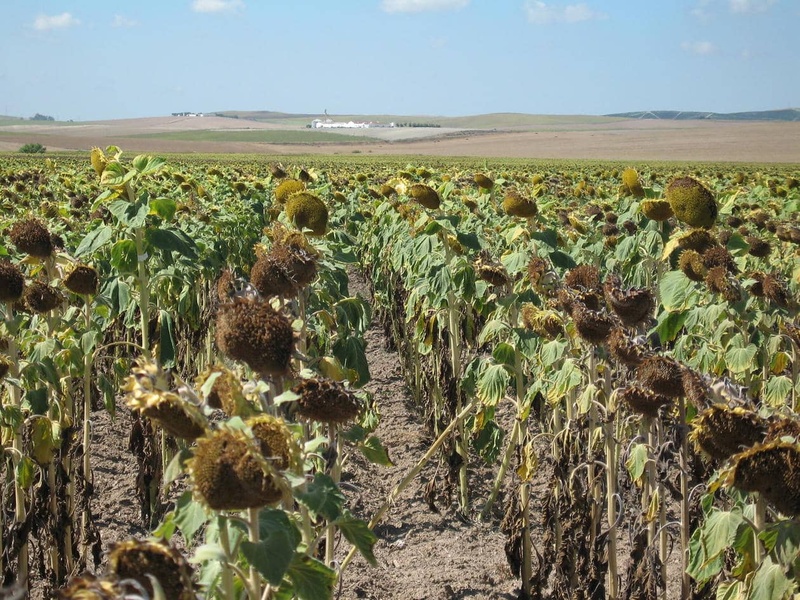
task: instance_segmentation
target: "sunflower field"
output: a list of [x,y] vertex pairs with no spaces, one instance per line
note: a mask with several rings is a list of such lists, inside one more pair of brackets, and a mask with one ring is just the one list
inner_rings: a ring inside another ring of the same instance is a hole
[[[440,463],[461,518],[491,524],[506,535],[505,555],[523,598],[789,598],[800,592],[800,323],[798,316],[800,277],[800,168],[790,165],[623,163],[365,157],[129,156],[114,146],[87,154],[7,155],[0,160],[0,435],[1,445],[0,576],[7,589],[65,599],[153,598],[323,599],[337,597],[338,582],[357,554],[377,565],[375,528],[426,463]],[[342,477],[353,452],[378,465],[390,465],[392,452],[375,433],[381,417],[381,396],[362,389],[371,380],[364,336],[374,313],[398,354],[402,375],[433,442],[374,514],[363,514],[350,504]],[[131,411],[128,447],[139,474],[131,486],[149,538],[121,541],[104,553],[93,509],[93,411]],[[477,464],[492,466],[487,495],[471,486]],[[348,283],[355,271],[366,279],[371,298],[351,294]]]

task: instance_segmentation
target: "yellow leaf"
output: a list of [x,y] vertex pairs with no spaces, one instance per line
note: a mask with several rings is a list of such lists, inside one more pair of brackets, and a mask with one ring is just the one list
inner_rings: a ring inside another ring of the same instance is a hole
[[516,470],[517,475],[524,481],[529,481],[538,468],[539,462],[538,457],[535,453],[532,442],[528,442],[523,449],[519,467]]

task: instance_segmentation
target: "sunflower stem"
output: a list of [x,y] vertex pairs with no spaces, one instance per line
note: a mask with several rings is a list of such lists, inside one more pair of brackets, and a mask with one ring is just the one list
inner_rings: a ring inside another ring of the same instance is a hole
[[223,515],[218,515],[217,520],[220,544],[225,555],[226,559],[222,561],[221,568],[222,572],[221,574],[223,593],[223,598],[230,599],[236,598],[234,588],[233,573],[229,564],[235,563],[235,557],[232,556],[228,531],[228,525],[227,520]]
[[681,433],[680,460],[681,515],[680,535],[681,547],[681,598],[688,598],[691,594],[691,580],[688,573],[690,530],[689,495],[688,482],[688,438],[686,434],[686,408],[685,399],[682,395],[678,400],[679,418],[679,425]]
[[[248,530],[250,542],[254,544],[258,544],[260,540],[259,508],[248,508]],[[260,599],[262,593],[261,586],[261,578],[259,573],[255,566],[251,564],[249,573],[251,585],[255,599]]]
[[[338,486],[341,475],[341,459],[342,445],[341,436],[337,436],[337,424],[333,422],[328,423],[329,447],[334,451],[334,460],[330,470],[330,476],[336,486]],[[334,543],[336,528],[332,521],[328,520],[326,524],[325,559],[326,566],[332,567],[335,559],[335,545]]]

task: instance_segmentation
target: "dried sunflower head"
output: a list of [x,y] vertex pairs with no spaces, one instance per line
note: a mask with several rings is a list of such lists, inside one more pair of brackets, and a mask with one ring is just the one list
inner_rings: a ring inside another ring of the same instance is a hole
[[791,517],[800,515],[800,448],[798,444],[779,441],[774,441],[766,444],[759,444],[732,457],[734,467],[726,483],[748,492],[758,492],[780,512]]
[[219,349],[231,358],[245,362],[255,372],[266,375],[285,375],[289,370],[290,362],[294,346],[294,333],[289,319],[283,314],[278,312],[266,301],[235,298],[233,302],[222,305],[218,311],[216,321],[216,342]]
[[58,307],[64,299],[61,293],[57,289],[42,281],[35,281],[24,288],[22,299],[26,307],[32,311],[41,314],[46,313]]
[[765,440],[770,441],[779,440],[784,437],[791,437],[796,441],[800,441],[800,420],[792,416],[787,416],[781,417],[775,416],[768,419],[768,426]]
[[170,390],[169,376],[155,363],[146,359],[140,359],[134,366],[122,389],[126,392],[126,404],[130,408],[157,422],[166,432],[175,437],[188,440],[193,440],[204,434],[208,428],[208,421],[198,406],[188,399]]
[[768,274],[763,279],[761,283],[764,295],[772,303],[782,308],[788,308],[792,303],[791,293],[782,278],[778,275]]
[[668,201],[659,199],[646,199],[641,201],[640,206],[640,210],[644,216],[651,220],[659,222],[667,221],[674,216],[672,209]]
[[534,255],[530,260],[527,269],[530,282],[533,288],[537,293],[548,296],[552,295],[559,286],[560,288],[560,282],[556,273],[552,269],[546,259]]
[[351,422],[357,418],[362,408],[362,403],[354,394],[340,383],[332,380],[314,378],[303,380],[291,390],[300,397],[297,401],[297,413],[307,419],[321,422],[344,423]]
[[524,327],[535,332],[542,337],[551,340],[564,332],[563,322],[559,316],[553,310],[541,310],[531,303],[524,303],[521,308],[520,315]]
[[188,562],[178,550],[166,541],[146,541],[128,540],[113,545],[108,556],[108,570],[120,580],[134,579],[146,589],[148,594],[153,597],[154,591],[150,576],[159,582],[166,598],[180,600],[192,600],[196,597],[193,588],[193,571]]
[[502,207],[505,213],[511,216],[526,218],[534,217],[538,212],[538,207],[536,202],[525,197],[517,189],[509,189],[504,196]]
[[15,264],[7,260],[2,260],[0,263],[0,302],[7,302],[14,303],[22,298],[25,283],[23,274]]
[[713,267],[707,271],[705,279],[706,285],[711,292],[719,294],[728,302],[737,302],[741,297],[741,293],[735,280],[729,277],[725,267]]
[[738,272],[738,268],[731,253],[724,246],[712,246],[704,251],[702,254],[703,265],[708,269],[720,266],[725,268],[730,273],[734,274]]
[[713,394],[709,386],[700,373],[685,366],[682,372],[682,382],[684,395],[699,412],[709,407]]
[[568,272],[564,279],[564,284],[570,288],[580,290],[594,290],[600,292],[602,291],[600,280],[600,276],[598,267],[591,265],[579,265]]
[[510,283],[510,279],[504,266],[499,262],[494,260],[487,251],[481,251],[473,263],[473,267],[478,278],[494,286],[504,286]]
[[656,299],[651,291],[643,288],[623,290],[621,284],[621,279],[616,274],[610,274],[604,283],[603,288],[606,300],[612,310],[626,326],[633,327],[645,322],[652,314]]
[[[137,598],[134,594],[137,590],[131,588],[132,586],[125,584],[133,582],[120,583],[113,575],[101,577],[89,573],[85,573],[71,578],[64,587],[56,591],[56,599],[61,600],[118,600],[122,598]],[[130,596],[125,595],[130,592]]]
[[268,167],[273,178],[277,179],[281,179],[286,178],[287,174],[284,169],[280,166],[276,164],[272,164]]
[[476,173],[473,178],[474,182],[479,188],[489,190],[494,186],[493,180],[484,174],[480,173]]
[[290,430],[282,419],[266,414],[262,414],[248,418],[245,423],[251,430],[261,453],[270,463],[273,468],[284,472],[297,462],[299,455],[299,450]]
[[658,412],[661,407],[670,403],[670,399],[651,390],[637,385],[632,385],[621,389],[618,393],[618,398],[624,402],[632,411],[640,415],[653,418],[657,416]]
[[613,318],[604,312],[587,308],[582,304],[576,304],[572,311],[572,317],[579,336],[584,340],[594,345],[600,345],[606,340],[617,323]]
[[738,407],[733,408],[720,404],[716,404],[703,412],[692,422],[692,432],[689,437],[700,449],[713,458],[719,460],[725,460],[731,456],[763,440],[766,429],[765,422],[754,412]]
[[244,431],[227,428],[221,428],[198,439],[193,457],[187,462],[195,497],[209,508],[216,510],[243,510],[249,508],[259,508],[279,501],[287,484],[260,450],[259,445],[254,438],[247,435]]
[[610,355],[620,362],[630,367],[638,366],[650,353],[649,349],[643,345],[635,343],[622,327],[614,327],[605,342]]
[[665,189],[665,195],[677,219],[692,227],[701,228],[709,228],[713,226],[718,212],[717,205],[712,193],[698,181],[690,177],[682,177],[672,180]]
[[766,241],[761,238],[753,236],[747,236],[745,239],[749,246],[748,253],[753,256],[761,258],[768,257],[771,252],[772,248],[769,242]]
[[623,170],[622,177],[623,190],[629,195],[639,198],[643,198],[645,194],[644,190],[640,182],[638,173],[635,168],[630,167]]
[[50,232],[42,222],[34,218],[29,218],[14,223],[10,230],[9,235],[12,242],[18,250],[38,258],[47,258],[53,253],[54,249]]
[[242,384],[238,376],[222,365],[215,365],[204,370],[196,379],[196,389],[201,390],[213,375],[215,377],[205,398],[209,407],[222,410],[229,416],[247,417],[253,413],[254,409],[247,401],[245,397]]
[[64,280],[64,286],[73,293],[81,295],[96,295],[99,283],[99,277],[97,271],[92,267],[85,265],[76,265]]
[[800,350],[800,326],[797,322],[783,321],[780,326],[780,330],[789,337],[798,349]]
[[693,229],[676,237],[679,248],[686,250],[694,250],[701,254],[710,248],[718,245],[716,238],[708,231],[704,229]]
[[300,229],[309,229],[315,235],[320,236],[324,235],[327,229],[328,217],[328,209],[320,198],[308,192],[302,192],[291,195],[287,200],[285,205],[287,218]]
[[702,255],[695,250],[689,249],[681,252],[678,259],[678,265],[681,271],[690,279],[697,282],[704,282],[707,270],[703,262]]
[[409,190],[409,195],[417,202],[426,208],[434,210],[439,208],[441,201],[436,190],[425,184],[421,184],[417,183],[410,186]]
[[296,283],[284,265],[276,259],[272,253],[259,255],[250,272],[250,281],[263,299],[275,296],[287,298],[295,295],[298,290]]
[[636,377],[641,384],[658,394],[671,398],[683,396],[683,373],[681,364],[669,357],[655,355],[645,358],[637,368]]

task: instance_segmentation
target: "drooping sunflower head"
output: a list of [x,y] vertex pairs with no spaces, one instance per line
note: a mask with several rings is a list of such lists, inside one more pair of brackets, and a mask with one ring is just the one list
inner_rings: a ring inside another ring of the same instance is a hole
[[37,280],[24,287],[22,299],[26,307],[35,313],[44,314],[58,307],[64,299],[63,295],[57,289],[42,281]]
[[644,216],[651,220],[661,222],[668,220],[674,216],[672,209],[668,201],[660,199],[646,199],[641,201],[639,206],[641,211]]
[[315,378],[303,380],[291,390],[300,397],[297,401],[297,411],[299,415],[307,419],[320,422],[343,423],[351,422],[357,418],[362,409],[362,403],[351,391],[338,382],[331,380]]
[[665,195],[677,219],[692,227],[701,228],[709,228],[714,225],[718,211],[716,202],[713,195],[702,183],[690,177],[680,177],[670,181],[665,190]]
[[563,322],[556,312],[549,310],[543,310],[538,308],[532,303],[524,303],[521,308],[520,315],[522,323],[525,328],[535,332],[542,337],[550,340],[554,339],[564,332],[564,327]]
[[144,541],[130,540],[115,544],[111,549],[108,556],[108,570],[121,581],[132,579],[137,581],[153,598],[154,590],[150,577],[157,580],[166,598],[181,600],[191,600],[195,598],[192,567],[180,552],[166,541]]
[[564,283],[567,287],[578,290],[592,290],[600,292],[602,291],[600,279],[600,275],[598,267],[594,265],[583,264],[571,269],[566,275],[564,279]]
[[76,265],[64,280],[64,286],[73,293],[81,295],[96,295],[99,283],[99,277],[97,271],[92,267],[85,265]]
[[764,444],[758,444],[751,448],[732,457],[735,466],[726,483],[745,491],[758,492],[780,512],[788,516],[794,517],[800,514],[800,445],[778,440]]
[[634,367],[640,365],[645,358],[651,354],[646,346],[635,343],[622,327],[614,327],[605,342],[610,355],[615,359],[624,364],[630,367]]
[[518,190],[512,188],[505,193],[502,206],[505,213],[511,216],[526,218],[534,217],[538,212],[538,207],[535,201],[527,198],[521,194]]
[[10,230],[9,235],[12,242],[18,250],[37,258],[47,258],[53,253],[54,249],[50,232],[42,222],[35,218],[28,218],[14,223]]
[[618,393],[619,399],[637,414],[653,418],[657,416],[660,408],[670,403],[670,399],[665,396],[658,394],[647,388],[637,385],[632,385],[621,389]]
[[292,179],[286,179],[277,186],[276,187],[274,192],[276,200],[279,204],[285,204],[288,199],[291,195],[305,191],[306,187],[304,183],[300,181]]
[[236,360],[241,360],[257,373],[268,375],[285,375],[289,370],[290,362],[294,346],[294,333],[289,319],[282,313],[276,311],[268,302],[260,300],[248,300],[235,298],[233,302],[221,306],[217,312],[216,325],[216,344],[223,353]]
[[171,390],[169,377],[158,364],[146,359],[140,359],[135,364],[122,389],[126,392],[126,403],[129,408],[142,414],[159,424],[166,432],[175,437],[192,441],[204,434],[209,427],[207,419],[200,408],[190,400]]
[[239,510],[262,507],[280,501],[287,484],[261,451],[258,442],[244,431],[227,428],[220,428],[198,439],[193,456],[187,463],[195,498],[213,510]]
[[217,364],[206,369],[198,375],[195,386],[198,390],[202,390],[213,375],[214,379],[204,399],[209,407],[222,410],[229,416],[247,417],[253,413],[254,409],[246,400],[240,378],[223,365]]
[[688,249],[681,252],[678,259],[678,265],[681,271],[690,279],[697,282],[704,282],[707,270],[703,262],[702,255],[695,250]]
[[624,170],[622,174],[622,179],[623,187],[627,194],[639,198],[644,197],[645,193],[640,181],[638,173],[635,168],[629,167]]
[[244,422],[251,430],[261,453],[270,463],[273,468],[279,471],[285,471],[295,464],[299,456],[299,449],[291,432],[284,421],[280,418],[265,414],[261,414],[248,419]]
[[637,368],[636,377],[641,384],[657,394],[672,398],[683,396],[683,373],[681,364],[670,357],[655,355],[645,358]]
[[653,294],[650,290],[642,288],[624,290],[621,285],[621,280],[618,276],[610,274],[604,283],[603,288],[606,301],[612,310],[626,326],[632,327],[645,322],[652,314],[655,304],[655,299]]
[[315,195],[307,192],[301,192],[292,195],[286,201],[285,205],[287,218],[299,229],[309,229],[315,235],[320,236],[324,235],[327,229],[328,217],[328,209],[322,200]]
[[18,266],[7,260],[2,260],[0,263],[0,302],[15,302],[21,299],[23,294],[25,283],[24,277]]
[[425,184],[416,183],[416,184],[411,185],[408,191],[410,196],[417,202],[426,208],[433,210],[439,208],[441,201],[437,191]]
[[676,237],[679,248],[686,250],[694,250],[701,254],[710,248],[718,245],[716,238],[708,231],[704,229],[693,229]]
[[753,256],[760,258],[765,258],[769,256],[772,250],[772,247],[770,243],[762,238],[754,236],[746,236],[745,240],[749,246],[748,253]]
[[617,323],[612,317],[602,311],[589,309],[584,305],[580,303],[576,303],[573,308],[572,315],[576,330],[581,338],[592,345],[600,345],[606,340]]
[[483,173],[476,173],[473,178],[474,183],[481,189],[490,190],[494,185],[494,181]]
[[473,263],[473,267],[478,278],[494,286],[504,286],[510,283],[510,278],[504,266],[499,262],[493,259],[487,251],[481,251]]
[[759,417],[757,413],[737,407],[733,408],[720,404],[716,404],[704,411],[692,422],[692,432],[689,437],[700,449],[713,458],[720,460],[725,460],[731,456],[763,440],[766,429],[764,420]]

